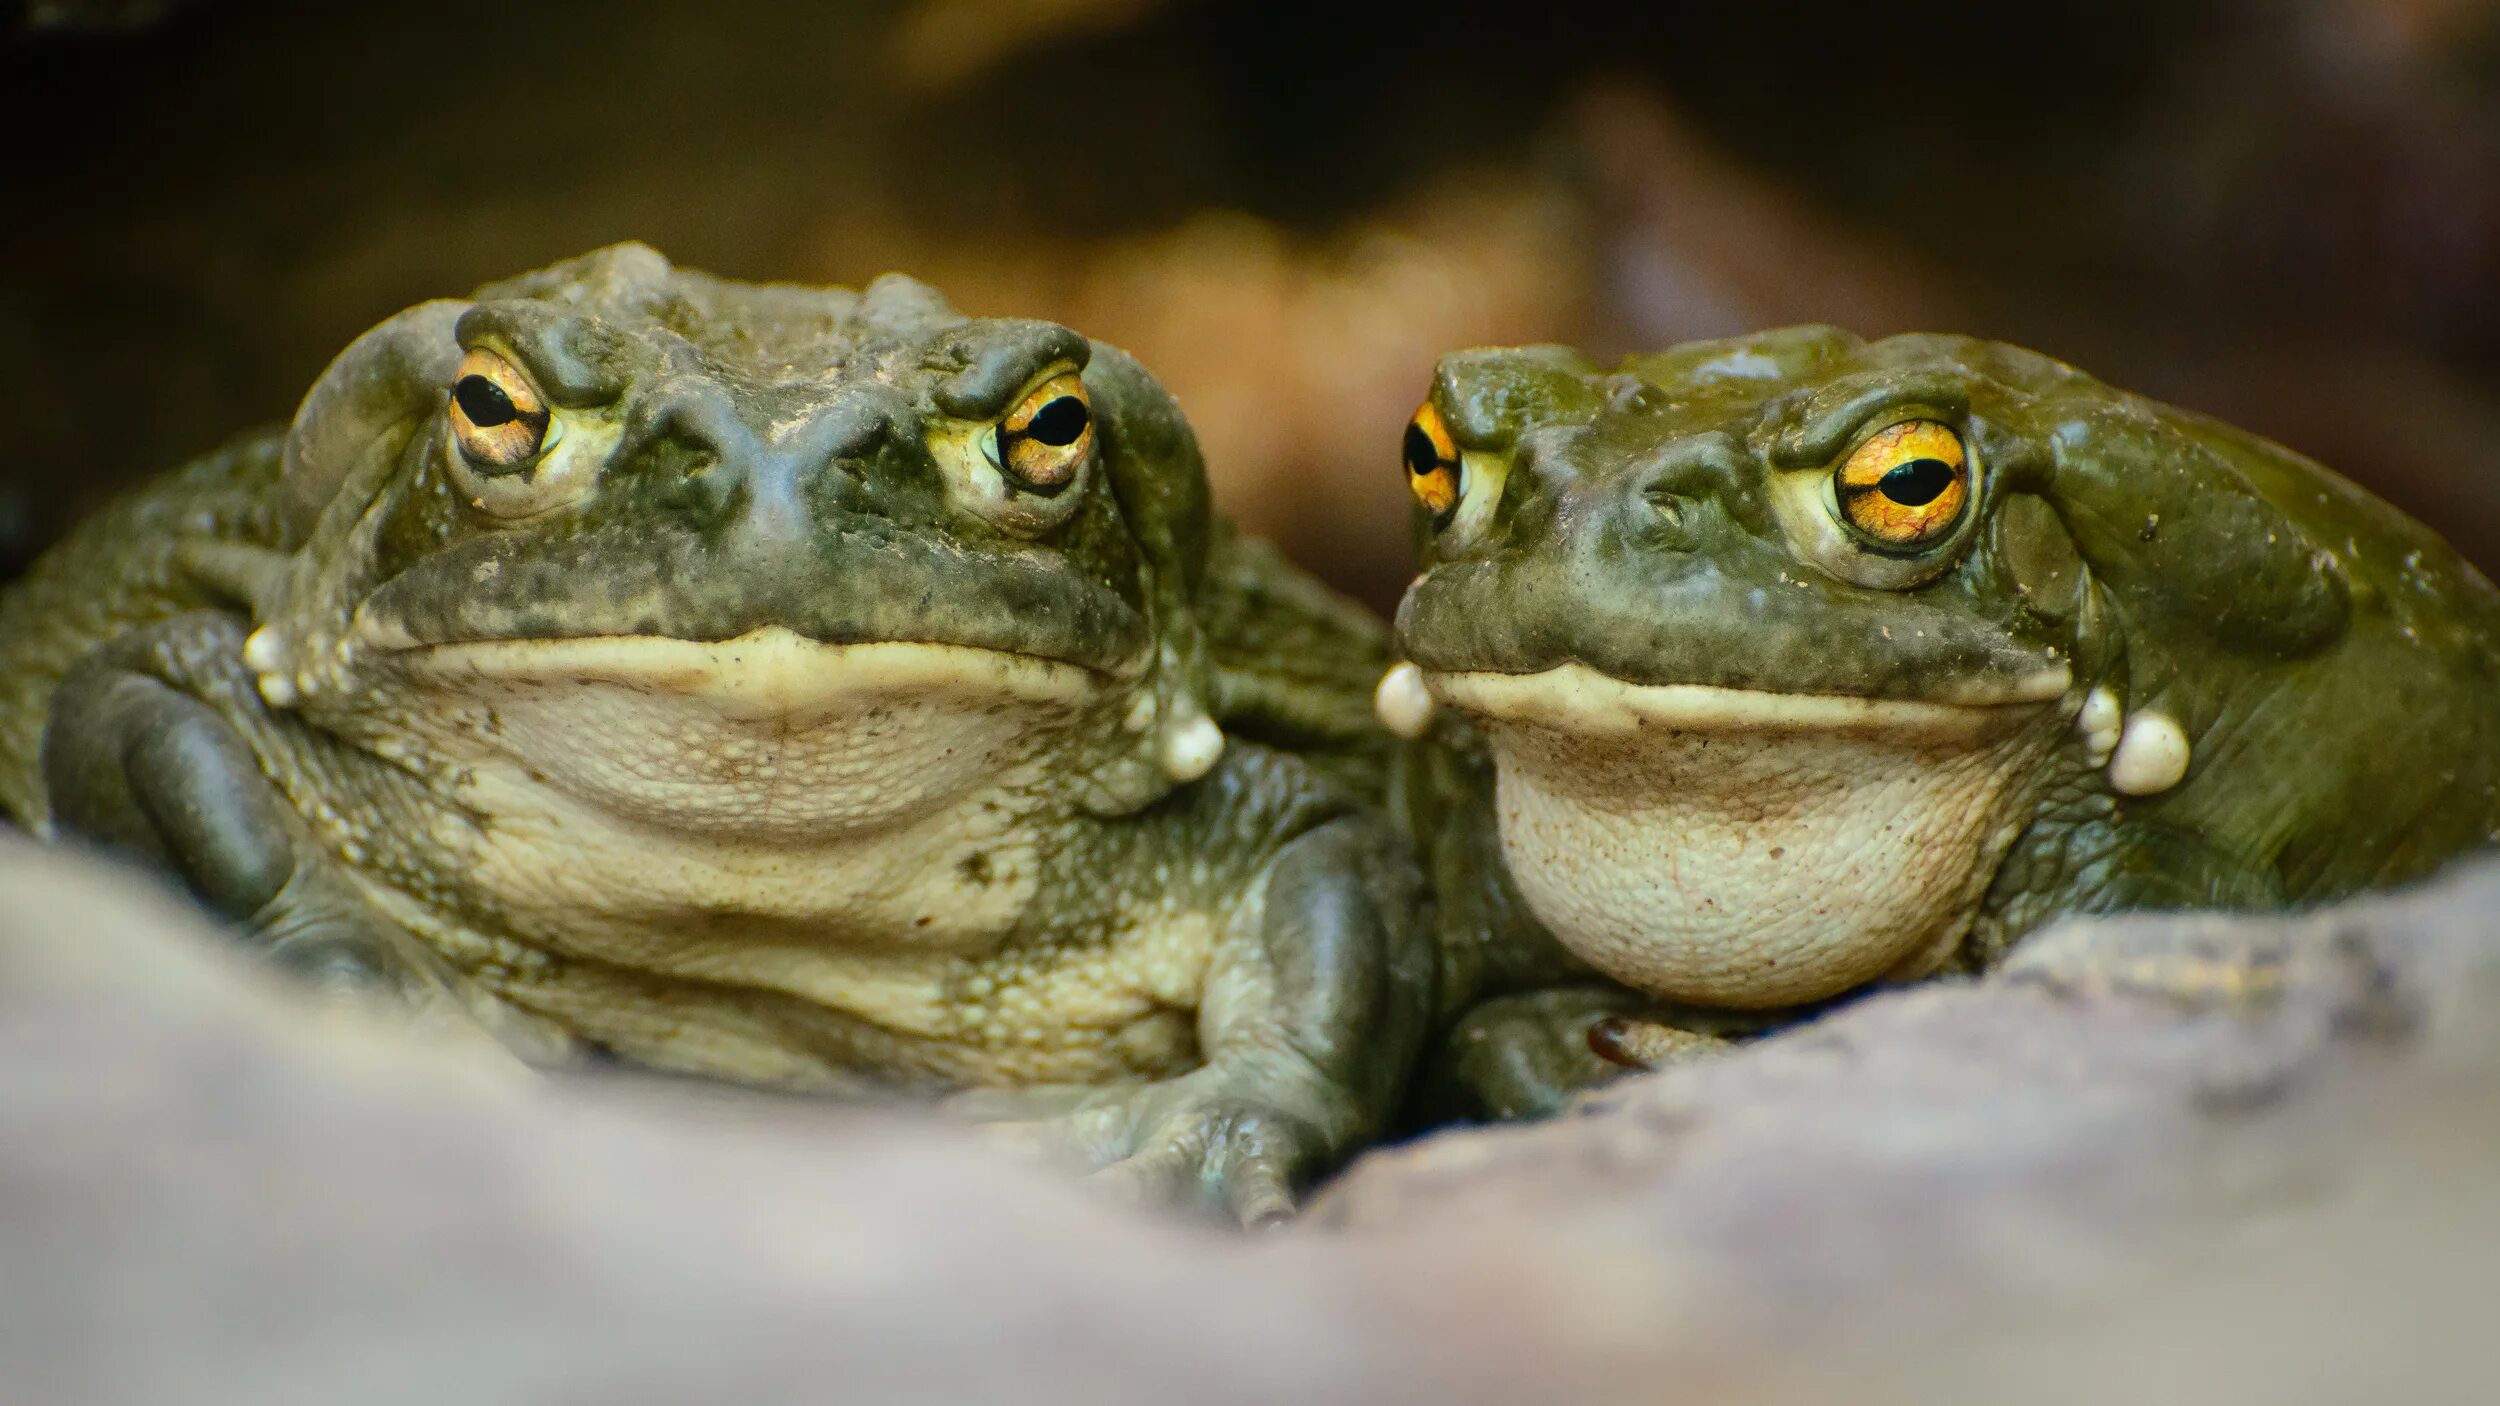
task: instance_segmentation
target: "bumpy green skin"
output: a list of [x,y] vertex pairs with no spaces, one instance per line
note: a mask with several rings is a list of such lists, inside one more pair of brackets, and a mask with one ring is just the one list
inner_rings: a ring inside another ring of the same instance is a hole
[[[1381,1126],[1419,1041],[1434,972],[1411,860],[1369,807],[1383,759],[1366,700],[1385,653],[1378,625],[1212,518],[1194,439],[1166,395],[1131,358],[1050,323],[961,318],[921,284],[889,277],[861,293],[716,281],[625,245],[392,319],[342,354],[286,434],[253,439],[162,482],[85,525],[0,599],[0,806],[35,831],[97,843],[170,871],[281,962],[468,1012],[533,1059],[596,1056],[807,1089],[1014,1093],[987,1106],[1045,1148],[1109,1169],[1140,1193],[1202,1200],[1254,1221]],[[944,814],[889,842],[875,824],[674,817],[669,790],[630,790],[655,755],[696,790],[711,737],[633,736],[603,712],[554,743],[507,735],[498,712],[411,663],[462,642],[609,639],[723,641],[774,628],[826,645],[939,644],[1076,667],[1090,692],[1027,746],[997,794],[958,808],[996,831],[994,850],[952,849]],[[615,433],[579,499],[517,521],[488,516],[451,475],[445,394],[463,350],[483,345],[521,365],[576,434]],[[930,446],[940,429],[980,429],[1051,365],[1080,366],[1094,405],[1095,456],[1043,529],[971,505]],[[638,810],[595,842],[647,846],[610,863],[497,807],[614,759]],[[741,842],[787,896],[821,842],[862,900],[796,914],[738,886]],[[578,932],[530,882],[572,870],[651,878],[660,913],[610,911],[587,889]],[[1203,779],[1182,780],[1169,749],[1212,715],[1229,745]],[[673,895],[666,866],[695,852],[730,858]],[[840,980],[783,973],[858,970],[868,977],[855,1001]],[[1074,990],[1097,1003],[1072,1014],[1049,994]],[[913,924],[950,936],[924,951]]]
[[[1677,347],[1602,370],[1557,347],[1459,353],[1440,365],[1432,396],[1460,447],[1510,466],[1497,504],[1472,535],[1421,525],[1421,569],[1396,622],[1398,651],[1427,670],[1529,674],[1574,661],[1626,682],[1895,699],[1956,699],[2062,663],[2072,685],[2050,712],[2060,731],[2025,785],[2028,818],[2000,856],[1949,970],[1980,967],[2024,934],[2061,915],[2166,907],[2278,908],[2413,878],[2500,833],[2500,596],[2434,533],[2314,463],[2232,427],[2113,389],[2039,354],[1973,339],[1918,334],[1867,343],[1832,328],[1808,327]],[[1502,861],[1494,773],[1476,727],[1447,711],[1405,777],[1408,820],[1426,838],[1453,958],[1446,1003],[1495,998],[1464,1018],[1440,1073],[1443,1098],[1461,1112],[1540,1112],[1609,1070],[1582,1037],[1593,1016],[1644,1010],[1644,996],[1596,979],[1535,920]],[[1843,579],[1861,563],[1817,556],[1773,506],[1782,476],[1822,484],[1860,437],[1908,415],[1956,426],[1980,465],[1968,526],[1927,552],[1934,579],[1892,590]],[[2093,688],[2176,720],[2193,753],[2184,779],[2154,795],[2123,795],[2069,723]],[[1645,1011],[1689,1029],[1707,1013]]]

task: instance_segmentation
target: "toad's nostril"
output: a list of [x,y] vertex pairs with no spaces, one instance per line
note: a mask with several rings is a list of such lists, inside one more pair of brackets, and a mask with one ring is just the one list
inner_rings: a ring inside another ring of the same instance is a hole
[[1623,487],[1626,517],[1657,546],[1673,549],[1690,549],[1694,533],[1703,529],[1702,515],[1725,509],[1737,493],[1744,466],[1741,449],[1723,433],[1694,435],[1671,442],[1631,472]]
[[823,411],[808,437],[807,456],[829,464],[864,459],[875,453],[894,427],[892,409],[876,396],[856,395],[844,399]]
[[648,413],[648,432],[650,439],[674,442],[707,463],[717,463],[752,439],[731,409],[714,393],[679,393],[656,399]]
[[1680,528],[1684,522],[1687,501],[1684,496],[1664,486],[1653,484],[1643,488],[1641,496],[1654,522],[1661,527]]
[[1690,497],[1663,483],[1653,482],[1642,487],[1634,501],[1632,515],[1644,538],[1658,547],[1671,550],[1683,550],[1691,546],[1688,521],[1695,505]]

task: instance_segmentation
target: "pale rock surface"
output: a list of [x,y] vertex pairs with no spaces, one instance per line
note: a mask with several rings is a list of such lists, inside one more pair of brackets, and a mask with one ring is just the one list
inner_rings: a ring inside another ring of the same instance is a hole
[[83,864],[8,844],[0,872],[0,1396],[32,1402],[774,1402],[1781,1401],[1920,1402],[2489,1400],[2500,1354],[2500,868],[2475,870],[2423,891],[2290,920],[2137,919],[2045,933],[1989,982],[1887,994],[1729,1059],[1630,1082],[1549,1126],[1454,1132],[1366,1158],[1284,1234],[1253,1241],[1120,1210],[918,1119],[619,1079],[540,1080],[469,1044],[418,1038],[358,1011],[315,1007],[264,980],[173,902]]

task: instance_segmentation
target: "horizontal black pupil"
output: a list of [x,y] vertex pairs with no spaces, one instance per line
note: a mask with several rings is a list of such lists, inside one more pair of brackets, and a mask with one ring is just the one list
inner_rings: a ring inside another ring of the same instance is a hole
[[1083,434],[1091,417],[1084,402],[1074,396],[1059,396],[1040,408],[1028,421],[1023,432],[1025,436],[1049,446],[1063,447],[1073,443]]
[[1411,475],[1420,476],[1430,474],[1440,466],[1439,455],[1431,438],[1420,426],[1410,425],[1405,432],[1402,453],[1405,467]]
[[1950,465],[1936,458],[1920,458],[1896,465],[1882,476],[1876,487],[1887,498],[1905,507],[1924,506],[1939,497],[1952,483],[1954,474]]
[[519,418],[519,412],[511,398],[498,386],[482,375],[471,375],[461,379],[453,388],[453,396],[465,417],[474,425],[481,428],[490,428],[511,422]]

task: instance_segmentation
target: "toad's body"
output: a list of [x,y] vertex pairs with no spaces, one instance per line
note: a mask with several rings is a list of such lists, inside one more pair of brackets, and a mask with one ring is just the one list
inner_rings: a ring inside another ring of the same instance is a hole
[[1409,436],[1407,465],[1431,523],[1423,566],[1399,616],[1402,667],[1383,685],[1383,716],[1415,733],[1439,710],[1452,746],[1428,756],[1460,819],[1437,830],[1437,864],[1458,975],[1451,994],[1611,978],[1613,995],[1518,997],[1555,1022],[1568,1066],[1587,1012],[1662,1001],[1663,1024],[1633,1033],[1655,1050],[1705,1047],[1727,1012],[1795,1009],[1877,982],[1973,968],[2054,917],[2138,907],[2281,907],[2413,877],[2500,832],[2500,597],[2432,532],[2307,460],[2226,426],[2117,391],[2038,355],[1971,339],[1912,335],[1868,344],[1830,328],[1800,328],[1637,357],[1608,374],[1557,348],[1451,356]]
[[[453,774],[448,807],[432,788],[387,791],[313,812],[371,901],[506,1000],[610,1049],[647,1062],[782,1084],[1083,1082],[1171,1074],[1195,1063],[1194,1000],[1214,951],[1210,877],[1146,870],[1131,883],[1102,883],[1099,853],[1051,765],[1104,704],[1085,670],[948,646],[872,643],[830,647],[776,626],[721,642],[590,639],[438,647],[421,656],[422,681],[362,690],[353,727],[377,754],[421,757]],[[1090,885],[1045,885],[1067,872],[1096,874]],[[1080,911],[1093,931],[1077,942],[1066,918]]]
[[[284,437],[243,444],[88,524],[0,602],[10,675],[0,706],[0,797],[22,820],[160,863],[284,959],[448,994],[535,1056],[596,1049],[652,1066],[796,1088],[1036,1090],[1053,1140],[1157,1182],[1206,1185],[1252,1216],[1375,1125],[1393,1094],[1428,985],[1398,847],[1327,772],[1360,772],[1361,679],[1378,643],[1358,614],[1211,522],[1188,429],[1135,362],[1052,324],[963,319],[908,279],[853,292],[734,284],[676,270],[630,245],[393,319],[340,357]],[[1317,764],[1257,742],[1263,732],[1316,748]]]

